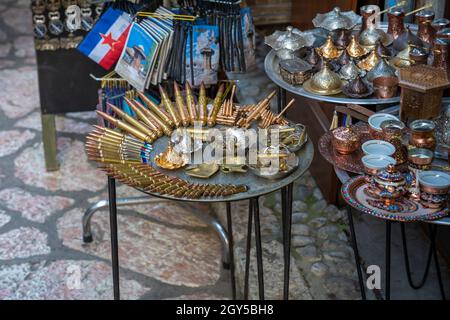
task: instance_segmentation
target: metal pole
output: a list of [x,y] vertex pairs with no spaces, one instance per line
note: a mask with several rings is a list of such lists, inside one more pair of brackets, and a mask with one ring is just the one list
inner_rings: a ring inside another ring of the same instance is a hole
[[226,202],[227,223],[229,251],[230,274],[231,278],[231,282],[232,296],[233,300],[236,300],[236,291],[235,272],[234,253],[233,246],[234,248],[233,236],[232,223],[231,208],[231,204],[230,202]]
[[386,242],[385,263],[386,274],[385,291],[385,300],[390,300],[390,281],[391,253],[391,221],[387,220],[386,221]]
[[284,291],[283,295],[285,301],[289,299],[289,289],[290,267],[290,262],[291,240],[292,213],[293,189],[293,184],[291,183],[287,188],[287,196],[285,221],[284,228],[285,232],[284,241],[284,249],[285,247],[284,254],[285,258],[284,269]]
[[116,194],[115,179],[108,176],[108,186],[109,202],[110,224],[111,248],[112,267],[113,279],[113,284],[114,300],[120,300],[120,294],[119,271],[119,266],[118,243],[117,215]]
[[253,203],[251,198],[249,201],[248,223],[247,233],[246,252],[245,270],[244,281],[244,300],[248,300],[249,284],[249,279],[250,257],[251,249],[252,227],[253,207]]
[[264,301],[264,287],[263,270],[262,247],[261,238],[260,225],[259,206],[258,197],[252,198],[253,204],[254,213],[255,221],[255,239],[256,243],[257,265],[258,275],[259,295],[259,299]]
[[366,300],[366,295],[363,276],[362,273],[360,259],[359,252],[357,244],[356,236],[353,219],[351,206],[347,206],[347,213],[349,224],[351,236],[351,240],[357,271],[361,295],[362,300]]

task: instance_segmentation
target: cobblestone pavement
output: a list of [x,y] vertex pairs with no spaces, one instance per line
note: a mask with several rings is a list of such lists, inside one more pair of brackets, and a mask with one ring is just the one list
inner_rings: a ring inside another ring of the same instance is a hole
[[[47,173],[44,166],[35,56],[33,49],[28,1],[3,0],[0,4],[0,120],[0,299],[112,299],[109,236],[109,224],[106,211],[98,212],[93,219],[94,243],[83,245],[81,231],[81,217],[86,208],[107,196],[105,176],[87,161],[83,146],[85,135],[96,120],[93,112],[68,114],[57,118],[59,171]],[[230,299],[229,272],[221,267],[221,248],[219,238],[189,209],[174,203],[159,203],[151,205],[141,205],[120,209],[119,222],[122,297],[126,299]],[[295,185],[293,209],[291,283],[291,299],[359,299],[352,251],[349,246],[344,212],[326,203],[310,174],[306,173]],[[261,211],[266,297],[276,299],[282,297],[282,251],[280,225],[280,193],[261,198]],[[240,76],[238,96],[243,103],[253,103],[275,88],[261,69],[265,52],[263,46],[259,46],[258,68],[244,76]],[[247,202],[232,204],[238,289],[242,293],[247,217]],[[204,212],[217,216],[225,226],[225,210],[220,204],[212,207],[197,207]],[[252,298],[257,298],[256,267],[252,256],[250,293]],[[119,184],[118,197],[140,196],[139,192]]]

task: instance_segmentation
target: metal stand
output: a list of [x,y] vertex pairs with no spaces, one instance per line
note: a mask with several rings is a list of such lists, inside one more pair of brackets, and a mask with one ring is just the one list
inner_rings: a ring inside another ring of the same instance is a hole
[[[414,289],[419,289],[423,287],[428,277],[431,263],[431,259],[433,256],[435,265],[439,288],[442,300],[446,300],[446,296],[439,264],[438,255],[435,242],[437,231],[437,225],[428,224],[429,231],[430,247],[427,256],[427,260],[423,274],[418,284],[415,284],[412,279],[411,268],[409,259],[407,242],[406,237],[405,223],[400,223],[401,231],[404,260],[409,286]],[[391,269],[392,221],[386,220],[385,223],[386,227],[385,254],[385,300],[390,300],[391,296],[390,284],[391,273]],[[355,232],[351,208],[347,206],[347,211],[351,236],[351,241],[355,259],[355,263],[358,274],[359,285],[362,299],[366,301],[366,296],[364,283]]]
[[351,240],[357,271],[359,284],[361,295],[362,300],[366,300],[366,295],[363,276],[362,274],[360,258],[357,244],[356,235],[354,227],[352,212],[352,208],[349,206],[347,206],[347,213],[349,224],[351,236]]
[[423,275],[419,284],[415,284],[412,279],[411,269],[410,267],[406,237],[406,232],[404,223],[401,223],[402,240],[404,257],[405,265],[407,272],[408,281],[411,287],[416,290],[422,288],[426,282],[429,274],[429,270],[431,263],[431,259],[433,256],[436,270],[436,274],[438,279],[439,288],[442,300],[446,300],[446,297],[444,288],[439,264],[438,255],[435,243],[437,232],[437,225],[433,225],[429,224],[428,229],[430,241],[430,247],[428,253],[427,260],[425,268]]
[[228,235],[229,243],[229,252],[230,272],[231,282],[232,296],[233,300],[236,300],[236,288],[235,273],[234,252],[234,243],[233,238],[232,223],[231,210],[231,206],[230,202],[226,202],[227,224]]
[[113,279],[113,288],[114,300],[120,300],[120,294],[119,271],[119,265],[118,242],[117,214],[116,198],[116,194],[115,179],[108,176],[108,192],[110,201],[109,202],[110,224],[111,250],[112,267]]
[[291,240],[292,214],[293,190],[293,184],[291,184],[281,190],[282,196],[282,225],[284,257],[284,276],[283,297],[284,301],[289,299],[289,290],[290,268],[290,262]]
[[[209,215],[202,212],[192,212],[198,217],[208,224],[218,235],[222,245],[222,263],[225,269],[229,269],[230,268],[228,235],[225,229],[218,220]],[[83,242],[88,243],[93,242],[93,237],[91,227],[91,221],[94,214],[98,211],[109,207],[109,200],[101,200],[93,205],[85,211],[82,220],[83,238]],[[144,197],[122,198],[116,198],[116,207],[147,204],[154,203],[168,202],[168,200],[157,198],[153,198],[149,196],[142,196]]]
[[251,247],[252,229],[253,207],[253,203],[251,198],[249,201],[248,224],[247,227],[246,252],[245,268],[244,281],[244,300],[248,300],[249,290],[249,275],[250,261]]

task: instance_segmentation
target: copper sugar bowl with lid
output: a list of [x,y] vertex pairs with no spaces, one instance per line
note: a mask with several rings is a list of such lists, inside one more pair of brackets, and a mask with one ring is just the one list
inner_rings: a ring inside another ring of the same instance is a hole
[[384,200],[386,206],[388,206],[393,204],[404,196],[407,190],[406,187],[406,180],[402,173],[397,170],[395,166],[390,164],[386,169],[378,172],[374,178],[374,183],[377,190],[377,195]]
[[404,32],[405,28],[404,23],[405,13],[403,8],[399,7],[391,9],[387,14],[388,18],[388,28],[387,33],[391,35],[395,39]]
[[350,127],[338,127],[332,131],[333,138],[332,140],[332,144],[336,151],[340,154],[346,155],[350,154],[354,152],[359,148],[360,144],[360,137],[358,133]]
[[435,123],[430,120],[416,120],[410,123],[411,134],[409,144],[417,148],[424,148],[434,150],[436,146],[436,139],[434,134],[435,132]]

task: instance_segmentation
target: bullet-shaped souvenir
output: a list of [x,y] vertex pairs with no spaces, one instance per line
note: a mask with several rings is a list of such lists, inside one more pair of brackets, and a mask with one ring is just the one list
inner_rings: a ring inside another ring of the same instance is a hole
[[157,133],[149,128],[143,123],[138,121],[138,120],[127,114],[120,109],[113,105],[108,103],[108,106],[118,115],[124,120],[131,125],[140,131],[150,136],[153,135],[157,135]]
[[143,111],[137,107],[134,103],[126,98],[124,99],[126,99],[129,106],[141,121],[157,134],[158,136],[159,137],[163,135],[163,131],[161,127],[151,119],[145,115]]
[[179,114],[181,119],[182,125],[185,127],[189,126],[189,125],[191,121],[189,114],[186,107],[184,99],[177,83],[175,81],[174,83],[174,87],[175,101],[177,108]]
[[202,126],[205,126],[207,123],[208,112],[207,109],[207,102],[206,89],[204,84],[202,81],[200,88],[198,104],[199,106],[199,122],[200,120]]
[[215,125],[217,116],[219,112],[222,105],[223,96],[225,87],[223,83],[219,88],[215,97],[211,111],[208,116],[207,123],[209,127],[213,127]]
[[158,124],[158,125],[163,131],[165,135],[170,136],[172,132],[171,126],[169,124],[162,120],[154,113],[149,109],[145,108],[139,101],[135,100],[131,102],[133,102],[135,107],[139,108],[150,120]]
[[151,112],[154,112],[161,120],[165,122],[168,126],[173,127],[175,124],[172,119],[170,115],[166,113],[163,109],[158,106],[150,99],[143,93],[139,92],[137,92],[137,93],[139,97]]
[[159,84],[159,89],[161,97],[162,103],[170,115],[176,127],[180,127],[181,123],[181,119],[178,113],[175,109],[170,98],[169,97],[165,89],[160,85]]
[[187,80],[185,84],[186,98],[186,102],[191,122],[190,121],[191,125],[194,125],[194,122],[198,120],[196,105],[194,94],[193,95],[192,89],[188,81]]
[[124,122],[114,118],[105,113],[101,111],[97,110],[96,113],[104,119],[112,124],[117,127],[125,131],[130,134],[139,139],[147,142],[152,143],[156,137],[155,135],[150,136],[142,132],[130,125]]

